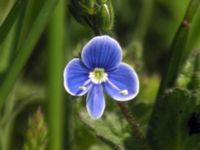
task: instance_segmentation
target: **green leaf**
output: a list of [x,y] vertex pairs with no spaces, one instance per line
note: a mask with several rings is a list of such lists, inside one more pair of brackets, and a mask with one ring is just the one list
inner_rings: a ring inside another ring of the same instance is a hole
[[199,144],[200,134],[191,135],[189,131],[189,129],[188,122],[190,118],[192,113],[195,111],[196,105],[196,98],[194,94],[188,90],[175,88],[177,89],[172,89],[167,91],[161,99],[159,104],[156,108],[151,121],[152,121],[149,132],[148,137],[152,146],[153,150],[186,150],[190,149],[191,150],[195,150],[199,149],[198,144]]
[[111,113],[105,116],[105,119],[93,120],[89,117],[89,116],[85,111],[81,111],[80,116],[81,121],[95,134],[98,139],[99,137],[99,139],[110,147],[118,150],[123,150],[125,149],[123,143],[124,139],[128,138],[130,136],[128,132],[125,131],[127,124],[125,120],[120,122],[119,117],[118,118],[115,114]]
[[122,115],[116,113],[106,112],[102,118],[97,120],[93,120],[91,119],[86,111],[82,110],[79,114],[79,116],[84,125],[88,128],[88,130],[92,132],[96,137],[111,148],[113,149],[120,150],[126,150],[133,149],[140,150],[144,150],[144,146],[145,145],[141,144],[141,141],[137,139],[137,138],[132,131],[131,128],[125,118],[121,116]]

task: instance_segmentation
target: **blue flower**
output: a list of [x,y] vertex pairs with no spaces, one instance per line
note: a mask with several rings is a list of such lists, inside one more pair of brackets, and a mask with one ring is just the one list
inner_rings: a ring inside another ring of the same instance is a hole
[[137,95],[139,91],[139,82],[138,77],[134,69],[127,64],[122,62],[122,51],[120,46],[117,41],[110,37],[106,35],[102,36],[97,36],[90,40],[84,47],[81,54],[81,59],[75,58],[70,61],[65,68],[64,73],[64,86],[67,92],[75,96],[81,96],[87,93],[87,100],[86,104],[88,113],[93,119],[97,119],[101,117],[104,111],[105,107],[105,103],[104,92],[105,92],[114,99],[118,101],[125,101],[133,99]]

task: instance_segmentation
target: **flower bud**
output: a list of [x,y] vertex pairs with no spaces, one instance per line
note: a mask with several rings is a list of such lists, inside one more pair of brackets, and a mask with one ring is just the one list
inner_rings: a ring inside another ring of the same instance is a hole
[[94,30],[106,31],[111,29],[112,27],[114,18],[112,5],[110,1],[111,0],[71,0],[69,7],[70,11],[73,16],[79,23],[83,25],[88,26]]
[[104,31],[109,30],[112,28],[113,24],[114,17],[113,13],[113,9],[111,4],[110,1],[102,0],[100,1],[102,2],[98,4],[100,4],[99,6],[99,10],[97,12],[97,19],[96,17],[98,27],[102,30]]

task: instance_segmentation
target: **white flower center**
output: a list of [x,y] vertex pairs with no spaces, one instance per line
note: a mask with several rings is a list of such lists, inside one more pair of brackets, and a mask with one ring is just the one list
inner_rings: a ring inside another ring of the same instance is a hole
[[104,69],[102,68],[96,68],[91,72],[89,73],[89,77],[93,83],[98,84],[99,84],[106,81],[108,78],[107,79],[108,76]]

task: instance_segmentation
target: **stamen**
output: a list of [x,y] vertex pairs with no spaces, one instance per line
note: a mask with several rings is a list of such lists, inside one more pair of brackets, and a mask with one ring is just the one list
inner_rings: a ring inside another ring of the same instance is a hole
[[111,87],[119,91],[119,93],[125,96],[126,95],[128,95],[128,90],[126,89],[122,90],[118,89],[120,88],[118,87],[108,79],[107,80],[107,81],[110,85]]
[[84,84],[78,87],[80,90],[86,90],[88,85],[91,83],[91,79],[86,80],[84,83],[82,83]]
[[113,83],[108,79],[107,78],[107,82],[111,85],[110,86],[119,91],[121,90]]

